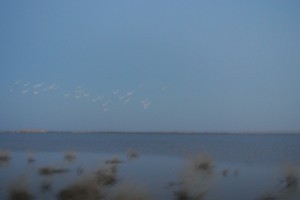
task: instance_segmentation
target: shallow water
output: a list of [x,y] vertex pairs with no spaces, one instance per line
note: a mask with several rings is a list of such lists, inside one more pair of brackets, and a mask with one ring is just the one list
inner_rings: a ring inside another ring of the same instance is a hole
[[[130,184],[148,191],[149,195],[154,199],[170,200],[175,199],[174,192],[180,189],[181,185],[170,185],[170,183],[179,183],[182,177],[182,172],[190,156],[201,154],[210,155],[214,161],[214,169],[209,178],[209,184],[197,186],[199,191],[205,187],[206,191],[204,199],[213,199],[217,200],[236,199],[250,200],[258,199],[264,195],[271,193],[282,199],[300,199],[298,188],[288,197],[282,190],[281,181],[284,177],[283,165],[287,164],[298,167],[300,163],[300,135],[248,135],[236,134],[232,135],[218,134],[211,135],[207,134],[174,134],[138,133],[130,134],[126,133],[86,134],[57,133],[47,134],[22,134],[2,133],[0,137],[0,149],[10,149],[12,159],[8,162],[2,162],[0,166],[0,199],[5,199],[7,195],[7,188],[13,183],[21,179],[25,180],[30,190],[40,199],[56,199],[55,195],[63,188],[83,177],[94,173],[97,169],[105,166],[105,161],[117,156],[122,162],[118,168],[118,179],[117,184],[107,189],[107,194],[120,184]],[[50,176],[42,176],[38,174],[38,169],[44,166],[64,167],[70,169],[68,173]],[[76,152],[77,158],[71,163],[64,160],[64,153],[70,149]],[[134,149],[140,154],[137,159],[129,160],[126,155],[127,149]],[[43,181],[51,182],[51,190],[46,192],[40,191],[40,186]],[[29,151],[34,152],[33,157],[37,160],[31,163],[27,161]],[[78,174],[78,168],[83,169],[83,174]],[[223,173],[226,168],[226,174]]]

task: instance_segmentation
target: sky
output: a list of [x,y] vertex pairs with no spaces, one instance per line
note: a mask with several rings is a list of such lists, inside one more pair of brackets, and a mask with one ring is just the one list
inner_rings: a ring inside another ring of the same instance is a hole
[[300,132],[300,2],[296,0],[217,1],[143,0],[100,0],[67,0],[39,1],[33,0],[21,1],[1,0],[0,8],[0,130],[38,129],[84,131],[184,131],[207,132]]

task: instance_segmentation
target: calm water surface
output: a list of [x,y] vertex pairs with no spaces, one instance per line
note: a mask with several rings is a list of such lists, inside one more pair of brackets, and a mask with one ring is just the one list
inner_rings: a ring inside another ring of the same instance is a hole
[[[31,190],[39,199],[56,199],[56,195],[60,189],[105,165],[106,160],[117,157],[124,162],[119,165],[117,185],[122,183],[126,184],[137,185],[148,191],[149,195],[154,199],[170,200],[175,199],[174,192],[180,190],[180,184],[169,184],[180,182],[184,169],[190,157],[201,154],[209,155],[213,160],[213,174],[208,178],[209,184],[197,186],[196,191],[203,187],[209,188],[203,199],[214,199],[218,200],[235,199],[251,200],[258,199],[267,194],[273,194],[282,199],[300,199],[298,188],[289,195],[282,195],[282,181],[284,177],[284,166],[289,165],[297,169],[300,164],[300,135],[248,135],[236,134],[232,135],[218,134],[211,135],[207,134],[170,134],[138,133],[130,134],[126,133],[76,134],[67,133],[37,134],[22,134],[2,133],[0,137],[0,149],[11,150],[11,161],[0,164],[0,199],[5,199],[7,195],[7,187],[17,180],[25,179]],[[47,177],[38,175],[38,169],[44,166],[57,166],[70,169],[69,173]],[[71,164],[63,159],[64,153],[69,150],[76,151],[77,157]],[[51,181],[52,189],[46,193],[40,191],[39,185],[44,181]],[[139,154],[139,158],[130,161],[125,154],[129,149],[135,149]],[[33,152],[36,161],[32,163],[27,163],[28,152]],[[83,175],[78,175],[78,168],[83,169]],[[108,190],[113,190],[114,185]]]

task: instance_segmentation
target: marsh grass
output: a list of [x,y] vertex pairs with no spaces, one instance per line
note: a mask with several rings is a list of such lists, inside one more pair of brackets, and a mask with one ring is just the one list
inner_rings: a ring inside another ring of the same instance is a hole
[[14,188],[9,191],[9,200],[33,200],[34,198],[34,197],[29,191],[24,188]]
[[264,195],[260,198],[257,200],[274,200],[279,199],[273,194],[267,194],[265,195]]
[[191,157],[189,162],[192,166],[195,169],[189,169],[192,170],[197,171],[201,171],[207,173],[212,173],[213,171],[214,165],[214,161],[211,156],[210,156],[206,154],[199,154],[192,157]]
[[299,177],[299,168],[295,165],[289,164],[287,164],[283,166],[283,171],[284,177],[282,181],[284,184],[286,189],[296,189],[298,187]]
[[114,158],[106,160],[105,162],[106,164],[117,165],[122,163],[124,162],[120,160],[118,156],[115,156]]
[[279,184],[276,186],[278,186],[274,192],[269,194],[266,194],[260,197],[259,200],[264,200],[291,199],[300,199],[300,192],[298,187],[299,177],[299,166],[292,164],[289,163],[282,166],[281,170],[281,174],[282,178],[279,180]]
[[79,176],[83,174],[84,170],[82,167],[77,167],[76,172],[77,175]]
[[5,164],[9,163],[9,162],[11,159],[11,155],[9,150],[0,150],[0,164]]
[[44,193],[47,192],[51,191],[52,187],[52,182],[48,180],[43,180],[40,185],[40,191]]
[[192,196],[188,191],[184,190],[179,190],[174,192],[175,198],[177,200],[204,200],[206,193],[207,192],[199,193],[195,196]]
[[149,200],[154,198],[150,198],[147,190],[146,189],[146,188],[139,186],[141,185],[136,184],[132,185],[133,184],[124,183],[119,185],[118,185],[109,197],[108,199],[111,200]]
[[229,171],[228,169],[224,169],[224,171],[223,169],[221,173],[222,175],[222,176],[226,177],[228,175]]
[[70,163],[73,163],[77,158],[77,153],[74,151],[70,151],[72,150],[65,152],[64,156],[64,160]]
[[86,179],[82,179],[66,188],[61,190],[57,195],[57,199],[60,200],[98,200],[102,199],[103,195],[101,192],[101,190],[97,184],[94,179],[88,178]]
[[136,150],[132,149],[128,149],[127,154],[127,156],[130,161],[138,158],[139,156],[139,154]]
[[51,175],[57,174],[61,174],[69,172],[69,169],[67,168],[62,168],[46,167],[40,167],[38,171],[40,175],[50,176]]
[[16,180],[18,181],[16,181],[9,186],[8,193],[8,199],[11,200],[33,200],[34,198],[33,194],[29,191],[28,186],[27,180],[25,177],[21,177]]
[[29,151],[27,154],[27,161],[28,163],[32,163],[36,161],[35,156],[33,151]]
[[96,171],[96,180],[99,185],[106,186],[111,186],[117,183],[117,166],[115,165],[113,165],[107,168],[100,169]]
[[178,189],[174,193],[175,199],[180,200],[187,200],[191,199],[196,200],[200,200],[204,199],[206,194],[210,188],[213,180],[214,170],[214,161],[210,155],[204,154],[198,154],[189,158],[184,164],[181,174],[180,183],[182,183]]

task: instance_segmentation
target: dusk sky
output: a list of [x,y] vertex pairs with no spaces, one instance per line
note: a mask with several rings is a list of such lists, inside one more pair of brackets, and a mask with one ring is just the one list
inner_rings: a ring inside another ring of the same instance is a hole
[[211,1],[143,0],[122,1],[94,0],[60,0],[46,1],[28,0],[24,1],[0,0],[0,130],[37,129],[60,130],[166,131],[233,132],[300,132],[300,0]]

